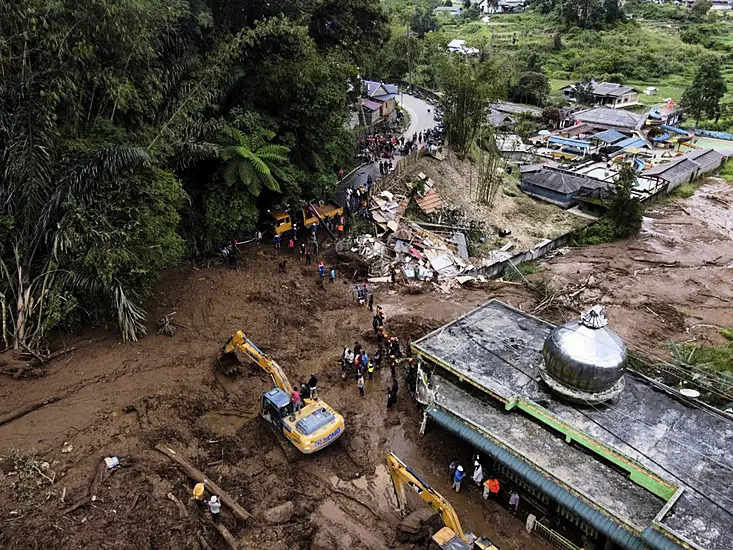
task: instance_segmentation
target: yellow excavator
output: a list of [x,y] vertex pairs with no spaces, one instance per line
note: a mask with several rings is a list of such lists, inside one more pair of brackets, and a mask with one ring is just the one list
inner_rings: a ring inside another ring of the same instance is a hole
[[406,507],[405,484],[410,487],[441,516],[444,527],[431,536],[431,548],[437,548],[441,550],[499,550],[489,539],[464,532],[455,510],[450,503],[393,453],[389,452],[387,456],[387,464],[394,486],[400,513],[404,516]]
[[305,454],[310,454],[322,449],[337,440],[344,432],[344,417],[317,397],[303,399],[300,408],[295,407],[291,398],[293,389],[282,368],[262,351],[241,331],[236,331],[221,349],[222,353],[219,363],[223,357],[235,356],[239,362],[244,363],[249,360],[258,365],[270,375],[276,387],[264,393],[261,400],[261,415],[275,431],[283,436],[301,452]]

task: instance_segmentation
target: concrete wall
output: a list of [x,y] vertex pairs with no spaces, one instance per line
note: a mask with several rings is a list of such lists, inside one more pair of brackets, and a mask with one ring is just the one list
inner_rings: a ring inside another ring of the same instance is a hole
[[569,242],[572,231],[556,238],[543,246],[527,251],[519,253],[506,260],[488,266],[482,267],[467,273],[469,275],[482,275],[490,278],[500,276],[503,272],[510,264],[515,266],[525,262],[535,260],[544,256],[550,251],[563,246]]

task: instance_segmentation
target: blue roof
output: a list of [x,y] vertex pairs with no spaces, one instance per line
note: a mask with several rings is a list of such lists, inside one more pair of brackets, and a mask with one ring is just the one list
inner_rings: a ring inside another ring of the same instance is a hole
[[581,149],[588,149],[591,147],[591,143],[589,141],[577,139],[565,138],[556,136],[552,136],[548,139],[548,143],[553,143],[561,145],[575,147]]
[[279,388],[274,388],[265,394],[266,398],[273,403],[276,407],[280,408],[289,404],[290,402],[290,396],[285,392]]
[[613,144],[626,138],[626,136],[620,132],[616,130],[612,129],[608,129],[591,136],[592,139],[596,139],[604,142],[608,144]]
[[630,137],[614,144],[625,149],[628,148],[637,148],[646,147],[651,148],[649,142],[642,138],[636,137]]
[[[366,88],[367,96],[378,101],[385,101],[395,98],[398,92],[398,87],[393,84],[385,84],[378,81],[365,80],[363,81]],[[386,94],[375,95],[381,86],[385,90]]]

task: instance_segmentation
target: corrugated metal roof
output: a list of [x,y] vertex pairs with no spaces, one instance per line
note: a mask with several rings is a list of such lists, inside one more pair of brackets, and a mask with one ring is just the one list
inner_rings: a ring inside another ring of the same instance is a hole
[[552,136],[548,139],[548,143],[552,143],[580,148],[583,149],[588,149],[591,147],[591,143],[589,141],[578,139],[565,138],[557,136]]
[[592,139],[596,139],[605,142],[603,143],[613,144],[626,138],[624,134],[613,129],[608,129],[591,136]]
[[642,117],[638,114],[627,111],[605,107],[598,107],[576,113],[574,117],[577,120],[591,124],[609,127],[628,128],[635,128],[640,122]]
[[368,109],[372,111],[377,111],[380,109],[381,105],[380,103],[367,99],[363,99],[362,102],[363,106]]
[[431,214],[445,205],[445,203],[441,197],[431,188],[423,197],[417,197],[416,201],[421,210],[426,214]]
[[564,507],[577,515],[590,525],[627,550],[647,550],[648,543],[654,550],[677,550],[677,548],[663,545],[650,534],[649,539],[646,544],[641,538],[609,518],[585,502],[539,472],[521,459],[482,435],[479,431],[469,427],[452,415],[441,409],[432,406],[427,409],[428,415],[441,426],[451,432],[480,449],[515,472]]

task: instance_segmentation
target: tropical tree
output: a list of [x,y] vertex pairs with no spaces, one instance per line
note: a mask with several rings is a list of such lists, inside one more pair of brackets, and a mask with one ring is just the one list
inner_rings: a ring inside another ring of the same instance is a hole
[[644,208],[638,197],[632,196],[631,192],[637,180],[636,174],[632,166],[628,163],[623,163],[620,169],[618,178],[611,190],[611,195],[607,202],[607,216],[611,220],[616,238],[626,238],[637,234],[642,226]]
[[499,97],[495,65],[491,63],[471,60],[464,57],[454,55],[443,59],[438,70],[438,82],[443,94],[441,102],[444,108],[444,119],[446,130],[446,138],[450,146],[460,155],[466,155],[478,131],[487,119],[490,103]]
[[220,157],[225,163],[223,175],[227,185],[232,188],[236,188],[239,184],[243,185],[247,192],[254,197],[258,197],[264,188],[280,193],[280,182],[288,181],[289,177],[286,173],[288,162],[289,147],[268,143],[275,137],[275,133],[266,129],[260,129],[250,134],[245,134],[238,129],[232,128],[230,134],[234,143],[221,149]]
[[714,58],[709,58],[702,62],[694,78],[691,86],[685,90],[680,103],[695,120],[697,125],[702,118],[714,119],[717,124],[722,112],[720,101],[727,91],[727,86],[721,73],[718,61]]

